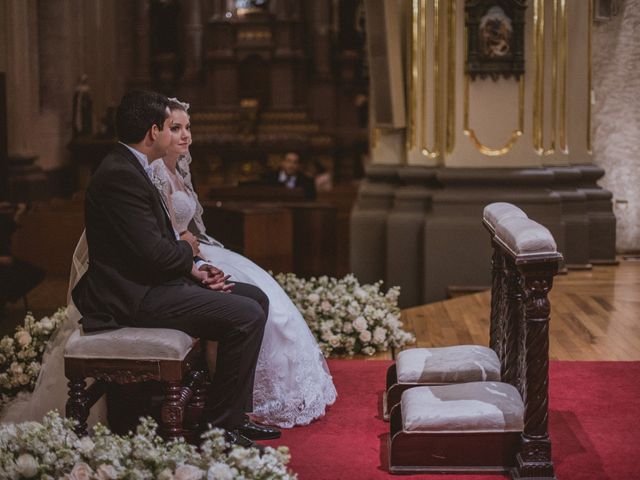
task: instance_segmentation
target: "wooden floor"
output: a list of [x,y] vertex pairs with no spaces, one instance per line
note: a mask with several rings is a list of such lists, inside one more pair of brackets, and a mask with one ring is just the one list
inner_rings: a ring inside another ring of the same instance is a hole
[[[574,271],[556,277],[550,297],[552,310],[550,328],[550,358],[557,360],[640,360],[640,261],[621,257],[618,266],[596,266],[592,270]],[[477,344],[488,345],[490,295],[488,291],[403,310],[403,320],[407,329],[413,331],[417,339],[417,347],[444,346],[459,344]],[[378,358],[390,358],[386,355]]]
[[[587,271],[573,271],[557,277],[550,297],[552,306],[550,337],[550,358],[561,360],[640,360],[640,261],[621,258],[618,266],[599,266]],[[404,310],[403,319],[406,328],[414,332],[417,339],[417,346],[443,346],[459,344],[477,344],[488,345],[489,313],[490,292],[483,292]],[[29,294],[29,305],[37,318],[53,312],[57,307],[66,304],[67,278],[51,277]],[[0,324],[0,336],[12,332],[16,324],[22,321],[24,309],[21,303],[7,306],[5,318]],[[392,354],[386,353],[372,357],[380,359],[390,359]]]

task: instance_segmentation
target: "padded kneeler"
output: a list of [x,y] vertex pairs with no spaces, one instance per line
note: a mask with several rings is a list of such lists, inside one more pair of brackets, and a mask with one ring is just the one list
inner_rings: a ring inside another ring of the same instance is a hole
[[505,471],[515,464],[523,427],[524,405],[519,393],[513,386],[500,382],[474,382],[452,385],[415,387],[404,392],[400,403],[391,410],[389,450],[389,469],[391,473],[431,472]]
[[487,347],[476,345],[459,345],[455,346],[434,348],[415,348],[402,351],[398,354],[396,363],[388,368],[386,389],[383,399],[383,415],[385,420],[389,420],[389,412],[399,403],[403,392],[408,389],[418,386],[439,385],[500,380],[500,362],[495,352]]

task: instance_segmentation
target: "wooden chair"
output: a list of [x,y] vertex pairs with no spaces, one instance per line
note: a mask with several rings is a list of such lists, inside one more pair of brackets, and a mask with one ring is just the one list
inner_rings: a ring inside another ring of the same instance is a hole
[[[180,331],[169,329],[125,328],[84,335],[79,329],[73,333],[66,344],[64,358],[65,375],[69,381],[69,395],[66,406],[66,415],[79,421],[75,432],[79,435],[87,435],[87,420],[91,408],[105,392],[106,384],[111,382],[123,385],[140,382],[157,381],[162,383],[164,392],[159,423],[160,434],[167,439],[182,437],[192,440],[197,439],[200,428],[200,420],[205,404],[204,373],[201,369],[200,341]],[[96,380],[88,388],[85,380],[89,378]]]
[[[489,347],[477,345],[462,345],[434,348],[417,348],[405,350],[398,354],[396,362],[388,368],[386,378],[386,388],[383,397],[383,418],[388,421],[390,412],[399,402],[404,391],[412,387],[443,385],[483,381],[501,381],[501,358],[504,354],[501,343],[497,339],[503,332],[503,328],[492,301],[491,343]],[[494,237],[495,227],[503,220],[510,218],[528,218],[520,208],[508,203],[498,202],[487,206],[483,213],[483,223]],[[492,286],[492,299],[498,301],[500,284]],[[498,267],[498,262],[494,260],[494,269]],[[494,284],[498,277],[494,270]]]
[[494,252],[490,343],[501,362],[501,382],[476,382],[436,386],[419,386],[404,391],[400,403],[390,411],[389,465],[391,473],[435,472],[510,471],[513,478],[555,478],[551,454],[551,443],[548,433],[548,329],[550,308],[548,294],[562,257],[557,251],[555,241],[547,229],[522,215],[509,215],[495,219],[487,218],[485,209],[484,223],[491,235]]

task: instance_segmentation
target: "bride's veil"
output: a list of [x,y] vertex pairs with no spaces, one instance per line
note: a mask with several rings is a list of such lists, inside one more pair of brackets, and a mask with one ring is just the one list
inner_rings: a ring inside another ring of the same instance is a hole
[[210,236],[206,233],[206,229],[202,218],[203,208],[199,200],[192,181],[190,166],[192,159],[191,155],[188,153],[179,158],[177,164],[177,169],[183,179],[185,186],[196,202],[196,210],[192,222],[194,225],[198,240],[203,243],[216,246],[223,247],[222,243],[221,243]]
[[[74,252],[71,268],[69,286],[67,296],[67,318],[50,339],[43,356],[42,365],[33,393],[20,393],[1,413],[1,422],[40,421],[48,411],[56,409],[64,416],[67,396],[67,380],[64,374],[64,348],[69,337],[77,328],[81,315],[73,303],[71,296],[72,289],[87,270],[89,261],[86,237],[83,231]],[[88,423],[92,425],[100,421],[105,424],[106,416],[106,402],[102,399],[92,408]]]

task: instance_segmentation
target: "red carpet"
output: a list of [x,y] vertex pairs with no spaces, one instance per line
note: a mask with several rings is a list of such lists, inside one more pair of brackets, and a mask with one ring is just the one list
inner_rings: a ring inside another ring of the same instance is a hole
[[[552,362],[550,370],[550,430],[556,474],[560,480],[575,479],[640,479],[640,435],[637,430],[640,419],[640,362]],[[290,447],[292,455],[290,466],[302,479],[340,479],[359,480],[405,478],[456,480],[495,480],[503,477],[499,475],[433,475],[393,476],[387,473],[386,442],[389,425],[381,420],[381,395],[384,388],[385,371],[390,362],[351,360],[335,360],[328,362],[340,397],[325,417],[308,426],[283,431],[282,439],[266,443],[273,445],[284,444]]]

